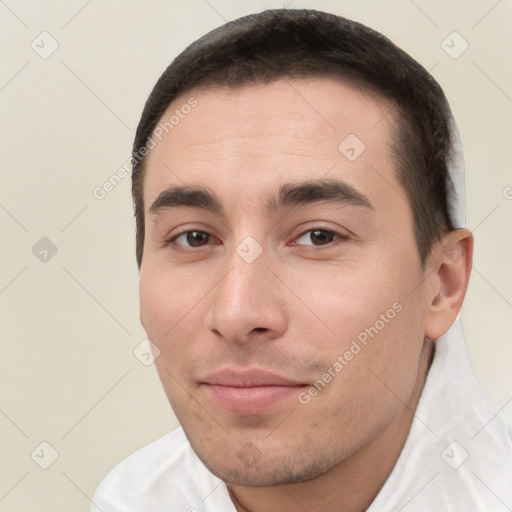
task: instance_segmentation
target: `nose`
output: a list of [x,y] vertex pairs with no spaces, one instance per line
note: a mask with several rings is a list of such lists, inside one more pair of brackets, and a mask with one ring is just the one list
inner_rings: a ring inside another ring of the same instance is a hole
[[205,319],[206,327],[212,332],[226,340],[233,343],[242,344],[254,341],[269,341],[280,337],[287,329],[287,317],[285,303],[285,296],[276,276],[275,270],[270,268],[269,261],[264,251],[255,261],[248,263],[237,252],[233,251],[224,269],[225,274],[212,291],[209,298],[209,304]]

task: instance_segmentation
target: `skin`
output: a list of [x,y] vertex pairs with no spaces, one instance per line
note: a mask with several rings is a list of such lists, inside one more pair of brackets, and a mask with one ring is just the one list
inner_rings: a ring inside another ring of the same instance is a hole
[[[445,333],[457,317],[467,286],[471,266],[472,236],[466,229],[450,232],[435,245],[424,269],[417,252],[410,205],[395,175],[390,149],[393,119],[388,102],[331,78],[282,80],[234,89],[192,90],[169,107],[170,113],[193,96],[199,104],[148,155],[144,187],[146,234],[140,277],[140,317],[148,336],[161,352],[155,363],[171,405],[197,455],[212,472],[225,481],[238,511],[294,510],[361,511],[370,505],[394,466],[404,444],[434,353],[432,340]],[[263,368],[312,386],[346,352],[358,334],[373,324],[397,302],[402,308],[305,406],[294,395],[259,414],[236,414],[212,402],[201,384],[207,374],[223,366]],[[368,198],[374,209],[322,200],[269,211],[266,200],[281,184],[330,178],[343,180]],[[148,208],[164,189],[185,184],[207,187],[219,197],[222,213],[187,207],[165,208],[155,215]],[[353,163],[338,150],[338,145],[350,134],[356,134],[367,148]],[[255,262],[247,263],[235,249],[249,235],[264,249]],[[166,241],[186,231],[206,231],[199,246],[191,247],[186,235]],[[249,464],[241,456],[248,447],[255,459]],[[333,231],[347,238],[331,237]]]

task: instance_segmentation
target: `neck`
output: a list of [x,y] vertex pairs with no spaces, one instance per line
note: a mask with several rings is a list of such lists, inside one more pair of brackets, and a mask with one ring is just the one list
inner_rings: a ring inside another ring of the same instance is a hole
[[417,378],[409,402],[403,403],[400,411],[384,430],[348,459],[321,476],[309,481],[293,484],[271,487],[253,487],[227,486],[237,512],[263,512],[273,509],[282,512],[292,512],[298,510],[321,510],[325,512],[363,512],[370,506],[392,471],[406,441],[416,409],[425,383],[435,350],[433,341],[426,338],[419,363]]

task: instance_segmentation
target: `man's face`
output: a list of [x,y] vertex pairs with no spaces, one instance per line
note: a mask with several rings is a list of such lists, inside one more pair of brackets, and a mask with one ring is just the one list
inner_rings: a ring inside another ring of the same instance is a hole
[[[168,398],[195,452],[212,472],[228,482],[244,485],[272,485],[314,478],[347,459],[386,428],[409,399],[416,381],[425,332],[426,286],[414,237],[412,213],[404,191],[395,175],[390,149],[392,130],[388,104],[332,78],[279,80],[267,85],[252,85],[237,89],[194,90],[174,102],[162,118],[164,122],[192,96],[198,103],[149,153],[144,184],[145,242],[140,277],[141,321],[151,341],[161,350],[156,365]],[[150,208],[162,192],[173,187],[206,188],[216,200],[213,205],[202,195],[183,191],[169,195],[152,213]],[[339,187],[334,192],[320,183]],[[304,183],[319,185],[305,190]]]

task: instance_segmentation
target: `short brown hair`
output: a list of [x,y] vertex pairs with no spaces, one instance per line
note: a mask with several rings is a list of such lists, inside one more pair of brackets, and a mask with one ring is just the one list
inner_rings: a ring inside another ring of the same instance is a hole
[[441,87],[421,65],[382,34],[354,21],[332,14],[311,10],[276,9],[249,15],[228,23],[208,33],[190,45],[168,66],[155,85],[145,105],[135,138],[132,156],[132,191],[136,222],[136,256],[139,269],[142,263],[144,239],[144,215],[143,192],[144,166],[148,140],[168,107],[176,98],[194,87],[226,86],[237,87],[253,83],[268,83],[276,79],[322,76],[334,76],[379,94],[395,105],[397,126],[392,151],[399,181],[405,189],[413,211],[415,237],[422,264],[426,259],[434,243],[444,231],[455,229],[448,208],[452,185],[448,171],[451,143],[449,124],[450,109]]

